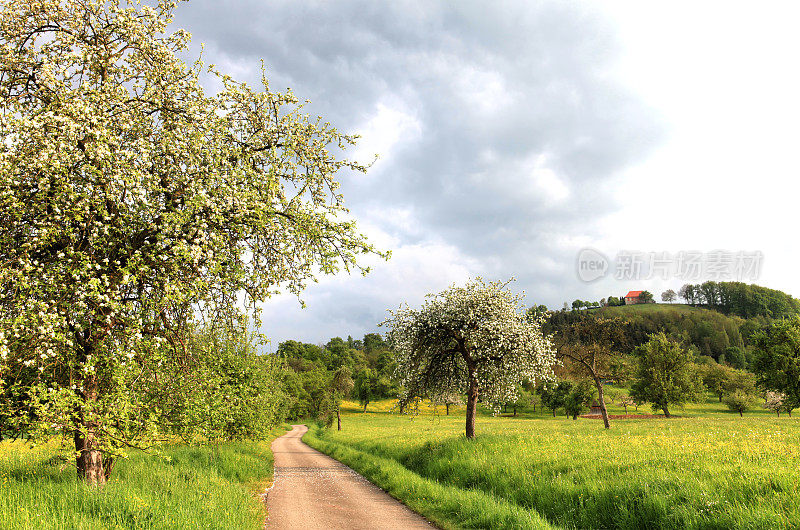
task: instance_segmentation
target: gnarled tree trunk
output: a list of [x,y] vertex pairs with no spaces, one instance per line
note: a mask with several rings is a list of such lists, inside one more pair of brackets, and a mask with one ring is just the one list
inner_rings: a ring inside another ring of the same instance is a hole
[[466,414],[466,437],[472,440],[475,436],[475,424],[478,393],[478,383],[472,370],[470,373],[470,381],[467,395]]
[[106,483],[107,475],[104,469],[102,454],[97,448],[95,436],[93,432],[86,434],[75,432],[75,443],[76,449],[79,453],[76,460],[78,477],[83,479],[89,484],[93,486],[102,486]]
[[603,383],[595,374],[594,381],[598,391],[598,399],[601,410],[601,415],[606,429],[610,429],[610,425],[606,405],[604,398],[604,394]]
[[[105,469],[98,439],[98,425],[93,416],[93,410],[97,405],[99,398],[98,382],[96,374],[90,373],[83,382],[84,401],[83,405],[76,408],[75,412],[82,428],[74,431],[74,441],[76,453],[76,465],[78,477],[93,486],[102,487],[106,482],[114,462],[110,458]],[[75,337],[78,344],[78,357],[81,362],[85,362],[94,350],[96,339],[90,335],[90,331],[87,329],[82,332],[76,332]]]
[[[100,487],[106,483],[108,474],[104,468],[102,455],[97,438],[97,425],[95,421],[87,417],[86,410],[80,412],[84,430],[75,430],[74,437],[75,448],[77,453],[76,462],[78,478],[84,479],[89,485]],[[87,406],[90,406],[97,401],[97,381],[93,378],[89,378],[86,382],[86,388]],[[109,463],[109,472],[112,467]]]

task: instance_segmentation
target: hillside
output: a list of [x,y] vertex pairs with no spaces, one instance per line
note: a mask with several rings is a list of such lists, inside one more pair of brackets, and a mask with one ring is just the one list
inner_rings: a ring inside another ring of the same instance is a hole
[[657,303],[653,304],[639,304],[620,306],[610,306],[590,309],[586,311],[592,312],[604,317],[624,317],[639,314],[647,314],[669,312],[674,312],[678,314],[700,313],[707,312],[719,313],[717,311],[685,304],[680,304]]
[[626,344],[631,348],[646,341],[650,334],[663,331],[675,339],[695,348],[698,355],[712,358],[718,362],[725,362],[737,368],[748,368],[752,359],[750,344],[752,336],[769,324],[769,319],[758,317],[746,319],[733,315],[729,315],[710,309],[682,304],[639,304],[635,305],[602,307],[579,311],[564,311],[552,313],[546,327],[548,331],[559,333],[575,323],[588,318],[619,318],[629,323]]

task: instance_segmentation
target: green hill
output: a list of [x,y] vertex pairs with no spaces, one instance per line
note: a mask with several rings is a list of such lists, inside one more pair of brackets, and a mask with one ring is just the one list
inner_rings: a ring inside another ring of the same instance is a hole
[[653,304],[637,304],[621,306],[611,306],[589,309],[588,311],[592,312],[604,317],[624,317],[639,314],[648,314],[664,312],[674,312],[677,314],[697,313],[710,312],[711,310],[686,304],[677,304],[655,303]]
[[589,318],[621,318],[629,323],[627,344],[632,348],[647,341],[650,334],[662,331],[691,347],[696,349],[698,355],[712,358],[718,362],[726,362],[737,368],[748,368],[752,359],[750,344],[752,335],[767,326],[771,320],[764,317],[746,319],[733,315],[726,315],[715,310],[683,304],[638,304],[634,305],[594,308],[582,311],[562,311],[552,313],[546,325],[547,331],[558,333],[578,321]]

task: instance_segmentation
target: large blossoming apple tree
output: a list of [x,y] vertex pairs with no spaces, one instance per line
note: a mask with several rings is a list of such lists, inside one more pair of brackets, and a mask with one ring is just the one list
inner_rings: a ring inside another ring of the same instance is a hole
[[[110,468],[102,463],[129,445],[140,445],[158,433],[157,414],[131,390],[150,366],[186,352],[187,332],[199,322],[228,329],[243,325],[244,316],[276,291],[300,292],[316,275],[360,267],[358,255],[376,252],[347,217],[337,182],[340,172],[366,170],[340,154],[356,140],[316,118],[306,116],[292,93],[272,93],[264,76],[257,90],[209,67],[186,64],[177,56],[185,50],[190,36],[185,31],[168,31],[175,3],[161,0],[150,6],[116,0],[23,0],[5,3],[0,14],[0,386],[19,408],[5,413],[23,423],[74,438],[78,473],[90,483],[102,485]],[[207,74],[220,92],[207,95],[200,80]]]

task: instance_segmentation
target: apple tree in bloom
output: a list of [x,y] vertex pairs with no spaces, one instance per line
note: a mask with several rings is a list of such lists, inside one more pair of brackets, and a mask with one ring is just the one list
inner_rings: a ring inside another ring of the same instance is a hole
[[390,317],[382,324],[391,328],[387,335],[390,342],[397,352],[398,373],[402,387],[401,404],[413,402],[416,398],[466,394],[466,437],[474,439],[476,409],[479,398],[498,409],[503,402],[515,401],[518,385],[525,380],[532,382],[553,379],[552,365],[556,362],[555,351],[550,338],[542,332],[539,320],[528,321],[523,312],[522,297],[508,291],[508,282],[486,282],[478,278],[461,287],[453,286],[438,294],[428,296],[420,309],[405,307],[390,312]]
[[[91,483],[102,484],[106,478],[102,459],[156,435],[159,426],[131,385],[147,367],[186,353],[186,332],[199,322],[218,327],[242,327],[246,313],[257,313],[256,304],[280,290],[297,293],[317,275],[358,268],[358,255],[376,252],[348,219],[336,178],[341,171],[365,171],[364,167],[340,156],[356,140],[317,118],[307,117],[293,94],[271,92],[265,77],[257,90],[199,62],[189,66],[178,58],[190,39],[185,31],[167,32],[175,2],[160,0],[150,6],[122,0],[25,0],[5,3],[0,12],[0,391],[11,396],[17,409],[0,414],[33,431],[39,426],[74,439],[79,474]],[[207,95],[199,80],[207,74],[220,92]]]

